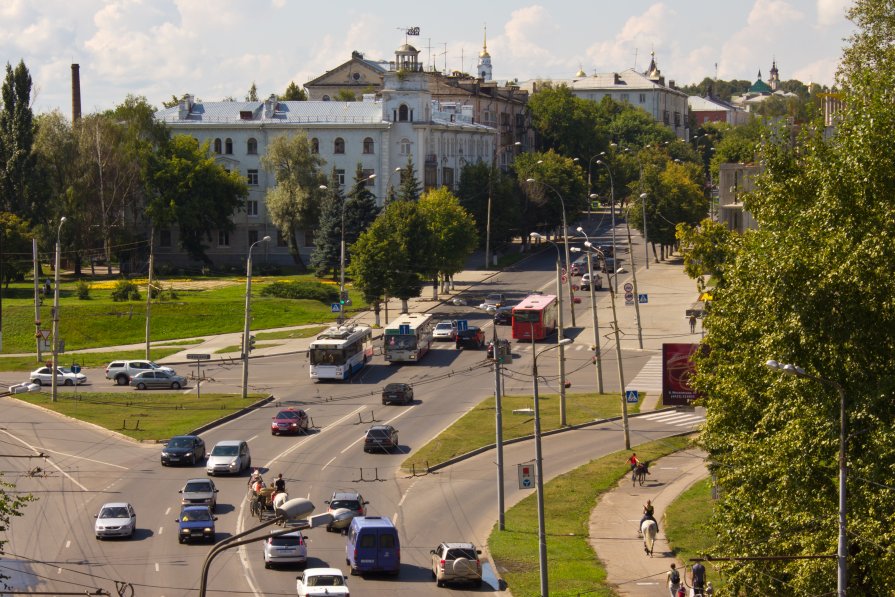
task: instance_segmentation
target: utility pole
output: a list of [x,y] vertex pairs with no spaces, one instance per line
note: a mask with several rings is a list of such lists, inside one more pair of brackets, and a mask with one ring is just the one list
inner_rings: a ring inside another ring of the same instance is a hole
[[498,523],[498,527],[501,531],[505,530],[505,506],[504,483],[503,444],[502,419],[502,411],[501,362],[501,358],[498,354],[499,350],[498,339],[496,330],[496,326],[493,326],[493,354],[495,365],[495,391],[496,425],[497,469]]
[[562,301],[561,262],[558,254],[556,265],[556,282],[558,297],[558,318],[557,341],[559,344],[558,356],[560,389],[560,427],[566,427],[566,402],[565,379],[564,350],[564,344],[562,343],[564,336],[564,327]]
[[55,280],[53,312],[53,318],[52,341],[53,342],[51,375],[52,373],[51,401],[56,403],[58,388],[58,358],[59,340],[58,336],[59,314],[59,308],[61,252],[61,242],[60,238],[62,226],[66,220],[66,216],[61,216],[57,230],[57,236],[55,250]]
[[153,278],[153,269],[154,265],[153,261],[154,239],[154,226],[150,227],[150,237],[148,269],[147,298],[146,309],[145,332],[145,360],[151,360],[150,351],[150,331],[151,309],[151,302]]
[[42,338],[40,331],[41,330],[40,311],[39,280],[39,263],[37,243],[37,239],[33,237],[32,241],[34,289],[35,336],[36,344],[37,361],[42,363],[42,350],[41,346]]

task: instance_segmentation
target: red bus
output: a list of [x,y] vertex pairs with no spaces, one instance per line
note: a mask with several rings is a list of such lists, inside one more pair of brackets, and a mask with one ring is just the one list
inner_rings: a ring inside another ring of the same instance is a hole
[[557,297],[553,295],[534,294],[527,297],[514,307],[512,313],[512,338],[518,340],[526,340],[531,341],[533,335],[535,340],[543,340],[555,331],[557,326]]

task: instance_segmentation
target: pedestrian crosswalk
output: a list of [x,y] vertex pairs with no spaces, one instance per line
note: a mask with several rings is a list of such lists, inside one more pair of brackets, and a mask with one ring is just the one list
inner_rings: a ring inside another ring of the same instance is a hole
[[638,416],[639,419],[644,419],[672,426],[686,428],[691,428],[701,424],[705,421],[705,417],[694,412],[672,411],[660,411]]
[[662,395],[662,359],[661,355],[657,355],[650,358],[646,364],[640,371],[625,387],[626,391],[635,390],[641,393],[657,396]]

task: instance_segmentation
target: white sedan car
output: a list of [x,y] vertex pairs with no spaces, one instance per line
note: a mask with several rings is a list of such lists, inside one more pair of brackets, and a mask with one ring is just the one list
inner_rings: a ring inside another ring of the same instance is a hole
[[[70,386],[75,385],[79,385],[84,383],[88,380],[85,375],[81,373],[74,373],[61,367],[57,367],[57,384]],[[52,385],[52,368],[44,366],[37,369],[30,374],[30,378],[31,382],[40,385]]]
[[95,528],[95,534],[97,539],[102,539],[112,537],[133,537],[136,527],[136,515],[132,504],[125,502],[104,503],[96,517]]
[[320,595],[349,595],[349,589],[346,583],[347,578],[342,573],[340,569],[334,568],[312,568],[304,571],[296,580],[297,588],[297,596],[304,597]]
[[457,330],[455,321],[442,321],[437,323],[433,331],[432,338],[435,340],[447,340],[451,341],[455,339]]

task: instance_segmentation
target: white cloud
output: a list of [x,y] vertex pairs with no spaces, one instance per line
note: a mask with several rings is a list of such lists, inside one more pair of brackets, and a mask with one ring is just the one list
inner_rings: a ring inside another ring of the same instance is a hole
[[817,17],[818,25],[822,27],[832,26],[844,20],[846,9],[852,4],[852,0],[817,0]]
[[[745,26],[731,35],[721,48],[718,60],[720,79],[746,78],[751,79],[761,69],[763,77],[767,78],[767,71],[782,41],[805,20],[805,15],[783,0],[756,0],[748,16]],[[762,50],[767,55],[759,55]]]
[[806,84],[813,82],[822,84],[831,85],[835,80],[835,74],[839,64],[838,58],[832,56],[819,59],[815,61],[797,68],[790,77],[780,77],[786,79],[796,79]]
[[675,13],[663,3],[652,4],[644,13],[629,18],[614,38],[590,46],[585,53],[598,72],[617,71],[635,67],[635,53],[637,70],[644,70],[649,63],[650,51],[661,50],[664,46],[670,51],[666,41],[670,32],[668,25]]
[[792,22],[801,20],[804,15],[784,0],[756,0],[748,17],[747,24],[750,27],[760,28],[765,27],[777,27],[783,25],[787,22]]
[[504,26],[502,35],[495,39],[494,47],[502,49],[510,59],[534,59],[541,60],[550,58],[550,52],[536,42],[538,38],[548,37],[556,31],[545,8],[538,5],[533,5],[512,12],[510,18]]

